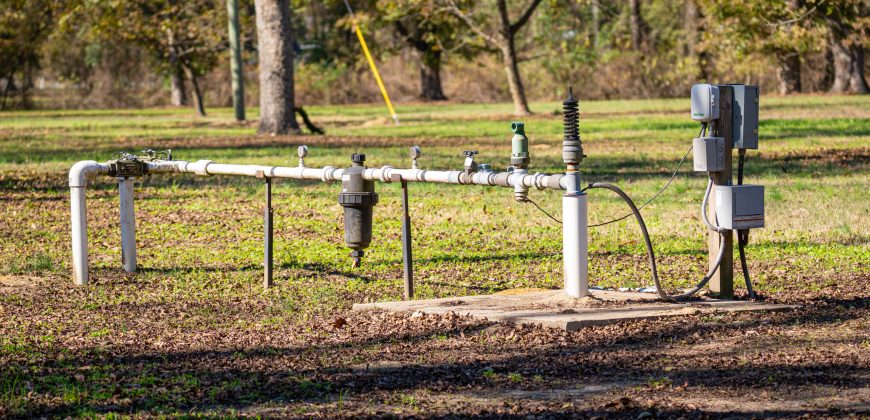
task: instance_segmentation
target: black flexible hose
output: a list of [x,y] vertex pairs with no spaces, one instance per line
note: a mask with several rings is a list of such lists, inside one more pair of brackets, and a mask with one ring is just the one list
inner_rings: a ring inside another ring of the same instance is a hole
[[750,278],[749,273],[745,252],[745,246],[748,241],[748,234],[742,234],[742,232],[738,232],[738,247],[740,260],[748,295],[750,299],[756,299],[756,298]]
[[720,240],[719,253],[714,264],[700,282],[692,289],[684,293],[676,295],[668,295],[661,286],[658,275],[656,262],[654,252],[649,234],[641,213],[631,198],[622,190],[613,184],[602,182],[590,183],[587,189],[593,189],[598,188],[607,189],[615,193],[621,197],[631,209],[637,221],[644,239],[650,263],[652,279],[656,287],[658,293],[663,300],[679,300],[687,298],[693,295],[702,289],[708,282],[718,269],[724,257],[725,243],[725,236],[720,234]]
[[651,276],[654,283],[661,298],[668,300],[670,299],[661,286],[658,277],[655,257],[650,238],[647,228],[638,208],[630,197],[623,191],[614,185],[607,183],[600,182],[589,184],[588,189],[603,188],[612,191],[621,197],[629,206],[637,221],[645,241],[651,269]]

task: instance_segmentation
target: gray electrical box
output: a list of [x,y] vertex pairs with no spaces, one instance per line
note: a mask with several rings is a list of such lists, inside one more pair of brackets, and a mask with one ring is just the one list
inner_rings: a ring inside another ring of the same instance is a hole
[[718,172],[724,170],[724,137],[703,137],[693,139],[694,170],[701,172]]
[[735,186],[715,186],[716,214],[719,226],[726,229],[733,230],[747,229],[764,227],[764,187],[760,185],[739,185]]
[[741,85],[740,84],[730,85],[733,90],[732,120],[733,148],[744,149],[758,149],[759,105],[759,90],[758,86]]
[[700,122],[709,122],[718,119],[720,115],[719,99],[719,90],[718,86],[707,84],[697,84],[691,87],[691,118]]

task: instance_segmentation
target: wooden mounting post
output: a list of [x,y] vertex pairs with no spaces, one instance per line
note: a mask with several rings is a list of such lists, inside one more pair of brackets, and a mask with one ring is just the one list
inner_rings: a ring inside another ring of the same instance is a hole
[[[724,137],[724,171],[712,174],[714,185],[732,185],[732,148],[733,144],[732,121],[733,87],[725,85],[719,85],[720,101],[720,117],[715,126],[717,137]],[[729,230],[722,233],[725,237],[725,252],[721,265],[709,282],[709,288],[712,293],[723,299],[730,299],[734,298],[733,269],[733,232]],[[720,234],[709,230],[708,247],[708,263],[711,268],[714,264],[719,251]],[[709,202],[710,216],[711,221],[716,220],[716,199],[714,190],[711,194]]]

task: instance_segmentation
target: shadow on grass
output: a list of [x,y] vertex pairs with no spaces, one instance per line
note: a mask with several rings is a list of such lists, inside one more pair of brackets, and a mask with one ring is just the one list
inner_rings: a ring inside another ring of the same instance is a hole
[[[506,357],[456,357],[458,361],[427,364],[411,361],[397,353],[397,362],[382,363],[378,360],[353,361],[352,355],[373,354],[383,345],[424,343],[435,335],[461,337],[485,334],[486,323],[468,329],[432,327],[411,333],[388,332],[341,342],[329,341],[285,347],[272,346],[227,348],[210,351],[144,351],[132,348],[90,348],[77,352],[52,355],[50,361],[39,365],[9,367],[18,379],[31,385],[33,394],[70,393],[70,387],[78,389],[79,398],[56,398],[47,403],[26,402],[22,416],[61,416],[79,414],[117,412],[138,414],[181,411],[242,409],[264,405],[271,407],[297,403],[331,404],[345,394],[351,406],[354,400],[364,405],[384,397],[382,392],[408,392],[426,390],[456,394],[472,394],[511,400],[511,390],[531,388],[540,391],[540,400],[556,399],[559,395],[547,393],[552,389],[594,385],[603,386],[581,397],[589,397],[636,386],[654,378],[665,378],[676,385],[685,382],[714,396],[740,394],[747,386],[764,388],[771,398],[793,399],[794,387],[829,387],[833,390],[864,389],[867,371],[856,364],[819,361],[799,362],[751,361],[747,364],[723,366],[704,364],[702,353],[685,357],[699,358],[698,367],[666,368],[638,358],[637,352],[653,355],[669,350],[675,341],[706,342],[711,333],[739,336],[761,319],[731,324],[691,322],[624,330],[611,339],[585,340],[571,344],[540,345],[524,351],[515,349]],[[870,300],[861,297],[849,299],[815,299],[812,306],[763,321],[766,326],[839,323],[867,316]],[[509,372],[534,372],[547,379],[546,385],[517,384],[503,379]],[[626,406],[586,411],[638,415],[646,406]],[[72,378],[80,372],[90,372],[102,366],[111,374],[82,381]],[[823,409],[803,408],[788,415],[821,414]],[[741,415],[775,415],[779,410],[765,411],[737,411]],[[502,380],[482,374],[487,367]],[[555,414],[572,412],[556,409],[544,413]],[[677,410],[672,413],[698,412]]]

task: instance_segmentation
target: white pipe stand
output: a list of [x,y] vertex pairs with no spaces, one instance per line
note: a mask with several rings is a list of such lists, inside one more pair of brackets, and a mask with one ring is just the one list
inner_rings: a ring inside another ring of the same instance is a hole
[[122,264],[125,271],[129,273],[135,273],[137,270],[137,258],[135,232],[134,189],[134,178],[118,178],[120,198],[120,220],[121,234]]
[[587,194],[580,193],[576,195],[566,195],[562,196],[563,212],[563,248],[565,293],[569,296],[577,298],[586,296],[588,292],[588,257]]
[[71,221],[73,274],[75,285],[85,285],[88,281],[88,264],[87,211],[85,199],[86,188],[83,186],[70,186],[71,202]]
[[578,186],[579,180],[579,174],[575,173],[566,174],[566,192],[562,197],[563,223],[563,250],[564,272],[564,291],[568,296],[576,298],[585,297],[588,293],[588,222],[587,195],[579,190]]

